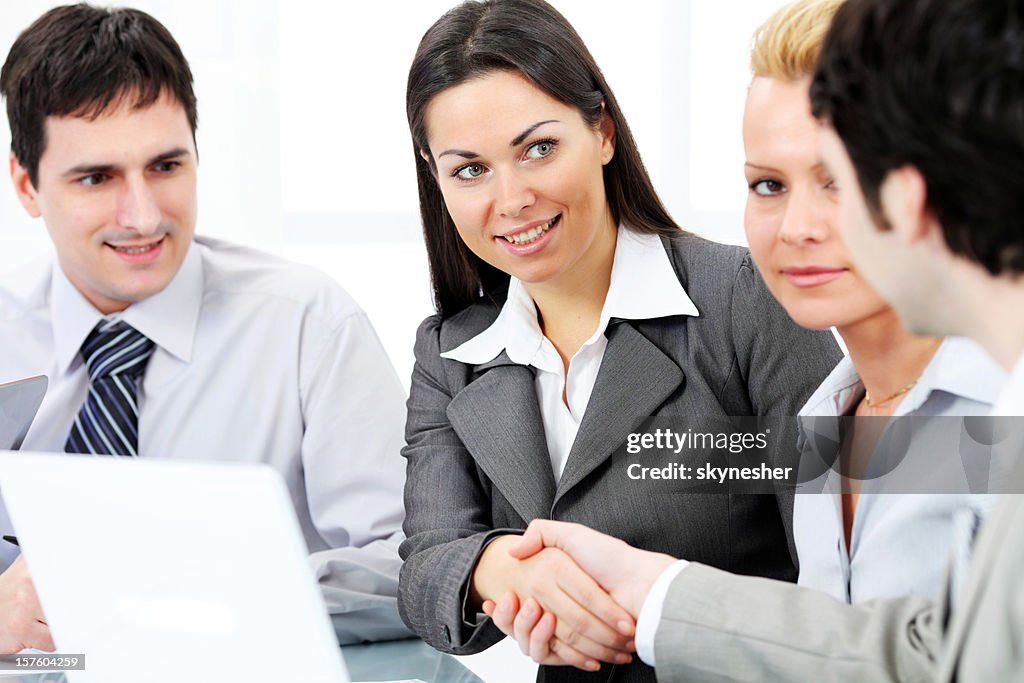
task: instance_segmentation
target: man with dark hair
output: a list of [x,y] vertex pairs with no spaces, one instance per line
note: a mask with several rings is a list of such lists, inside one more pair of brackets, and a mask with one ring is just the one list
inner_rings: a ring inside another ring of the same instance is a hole
[[[5,97],[12,134],[11,173],[16,194],[28,213],[45,221],[57,258],[0,279],[0,382],[37,374],[49,375],[49,391],[23,447],[27,449],[163,458],[218,459],[271,464],[284,476],[317,575],[342,641],[369,640],[408,635],[397,614],[398,536],[401,523],[403,390],[365,314],[343,290],[322,274],[243,247],[194,236],[196,216],[196,103],[189,66],[170,33],[150,15],[131,9],[100,9],[81,4],[49,10],[17,38],[0,73],[0,92]],[[14,545],[0,544],[0,654],[31,647],[54,649],[27,567]],[[0,529],[11,533],[1,504]]]
[[[910,328],[921,333],[974,336],[1007,368],[1012,368],[1024,345],[1024,316],[1006,315],[1020,310],[1020,276],[1024,274],[1024,78],[1024,4],[1018,0],[987,2],[919,0],[911,3],[849,2],[838,11],[811,88],[813,112],[826,125],[825,160],[853,171],[854,190],[844,193],[844,236],[876,288],[895,305]],[[921,230],[931,226],[935,232],[900,240],[899,229],[907,217],[896,210],[913,191]]]
[[[992,414],[1000,416],[1024,416],[1024,125],[1024,3],[1019,0],[851,0],[836,14],[811,87],[812,111],[825,124],[821,156],[841,188],[841,230],[851,255],[876,289],[896,307],[907,327],[922,334],[971,336],[1012,374]],[[1004,681],[1024,679],[1024,502],[1021,495],[1008,495],[987,521],[973,520],[952,566],[948,608],[952,610],[938,666],[937,680]],[[1008,494],[1024,494],[1024,451],[1018,442],[1008,453],[1013,464],[1004,486]],[[934,626],[946,622],[949,613],[942,610],[932,618]]]
[[[1024,413],[1024,177],[1024,3],[1019,0],[847,0],[833,20],[811,88],[812,108],[825,127],[822,157],[840,189],[842,231],[860,270],[897,309],[908,327],[923,334],[971,336],[1013,374],[992,414],[1017,417]],[[758,578],[743,577],[638,549],[583,526],[536,520],[512,554],[524,558],[549,545],[563,549],[638,620],[637,640],[650,639],[659,680],[728,681],[1015,681],[1024,679],[1024,495],[1009,495],[986,521],[967,509],[950,567],[948,593],[940,605],[912,596],[847,605],[819,592]],[[499,624],[529,649],[546,646],[551,630],[535,604],[518,612],[511,597],[503,605],[488,607]],[[1000,457],[1011,456],[1006,492],[1024,493],[1024,448],[1017,428],[1008,430]]]

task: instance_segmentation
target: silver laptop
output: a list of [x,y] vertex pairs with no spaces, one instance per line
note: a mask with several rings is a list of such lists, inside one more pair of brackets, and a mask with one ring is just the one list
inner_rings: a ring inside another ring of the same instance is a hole
[[20,448],[46,392],[48,381],[45,376],[37,376],[0,385],[0,449],[16,450]]
[[7,506],[59,652],[84,655],[85,671],[68,671],[70,683],[179,683],[183,681],[311,681],[336,683],[350,681],[323,600],[307,558],[307,551],[282,478],[270,466],[30,453],[0,453],[0,478]]

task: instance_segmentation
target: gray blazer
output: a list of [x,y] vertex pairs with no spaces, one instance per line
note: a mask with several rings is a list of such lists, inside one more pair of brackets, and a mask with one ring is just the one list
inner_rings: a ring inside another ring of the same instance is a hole
[[[429,644],[448,653],[465,654],[480,652],[504,636],[487,618],[464,611],[468,581],[484,545],[496,535],[520,532],[535,517],[578,522],[623,539],[635,546],[691,558],[735,572],[793,581],[796,572],[788,539],[793,495],[650,495],[650,489],[628,484],[609,457],[646,416],[794,415],[841,355],[830,333],[806,331],[794,324],[766,289],[746,250],[683,234],[664,243],[680,282],[700,312],[700,317],[679,316],[643,321],[611,321],[606,331],[608,342],[593,393],[558,485],[554,484],[531,367],[513,364],[505,354],[476,367],[438,356],[485,330],[500,313],[495,305],[475,304],[448,319],[429,317],[418,330],[407,426],[406,540],[399,549],[405,562],[400,576],[399,609],[408,626]],[[541,667],[542,680],[654,680],[653,670],[638,662],[628,667],[606,667],[596,675],[565,667]]]

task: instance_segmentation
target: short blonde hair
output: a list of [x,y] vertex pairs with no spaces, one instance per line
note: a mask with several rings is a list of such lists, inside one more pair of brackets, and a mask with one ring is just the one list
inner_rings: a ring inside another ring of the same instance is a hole
[[754,77],[765,77],[791,81],[799,80],[812,74],[821,50],[822,44],[834,15],[845,0],[796,0],[775,12],[754,34],[751,56],[751,68]]

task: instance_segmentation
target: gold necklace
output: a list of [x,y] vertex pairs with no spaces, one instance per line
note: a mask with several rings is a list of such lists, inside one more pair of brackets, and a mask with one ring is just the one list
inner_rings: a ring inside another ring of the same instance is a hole
[[916,385],[920,378],[920,376],[902,388],[885,398],[877,401],[872,400],[869,393],[865,392],[864,402],[868,408],[874,408],[885,404],[905,394],[909,391]]

